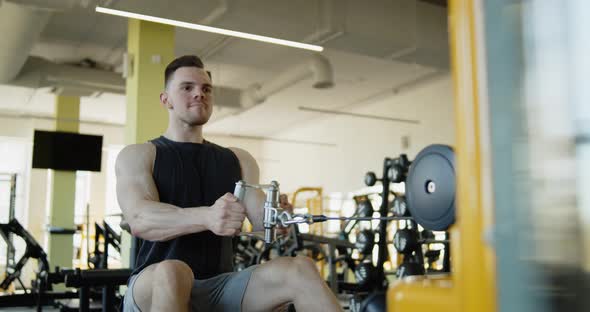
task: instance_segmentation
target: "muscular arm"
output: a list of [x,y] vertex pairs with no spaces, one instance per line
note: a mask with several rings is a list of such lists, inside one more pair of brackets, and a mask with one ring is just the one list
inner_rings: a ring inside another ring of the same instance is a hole
[[[253,231],[257,231],[264,230],[263,223],[264,210],[263,209],[265,195],[263,191],[258,189],[247,189],[244,201],[245,201],[244,206],[245,206],[248,219],[253,226]],[[240,163],[242,174],[242,180],[250,184],[259,184],[259,168],[255,159],[246,151],[232,146],[231,149],[237,157]]]
[[191,208],[182,208],[172,205],[159,202],[159,195],[152,176],[152,172],[155,155],[155,147],[150,143],[126,146],[120,153],[116,161],[117,191],[117,198],[125,218],[131,229],[132,234],[143,239],[154,241],[165,241],[186,234],[204,231],[208,229],[206,223],[207,209]]

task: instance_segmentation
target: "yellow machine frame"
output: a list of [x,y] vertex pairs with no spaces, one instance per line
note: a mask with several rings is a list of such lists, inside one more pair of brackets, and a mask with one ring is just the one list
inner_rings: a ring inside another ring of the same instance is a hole
[[[309,209],[310,214],[324,214],[323,203],[323,188],[319,187],[301,187],[294,192],[291,199],[291,203],[296,206],[298,195],[309,192],[317,194],[316,195],[307,199],[305,204]],[[310,233],[321,235],[325,234],[324,233],[323,223],[321,223],[316,225],[315,229],[311,229]]]
[[486,233],[493,224],[493,204],[490,195],[491,176],[488,171],[490,162],[489,155],[490,150],[487,123],[488,115],[485,94],[485,68],[481,8],[483,4],[481,0],[449,0],[449,22],[452,72],[454,87],[454,101],[456,132],[457,186],[457,221],[450,231],[452,263],[452,275],[438,278],[420,277],[399,281],[391,285],[387,292],[387,307],[390,312],[451,311],[467,311],[490,312],[496,310],[495,260],[493,251],[487,243]]

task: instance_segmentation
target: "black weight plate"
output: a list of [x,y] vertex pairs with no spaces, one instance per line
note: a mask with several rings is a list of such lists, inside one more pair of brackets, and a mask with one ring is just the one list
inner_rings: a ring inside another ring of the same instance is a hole
[[396,196],[392,202],[391,205],[391,210],[395,216],[410,216],[407,206],[405,198],[402,196]]
[[390,182],[397,183],[402,182],[404,179],[403,173],[403,169],[400,165],[394,164],[388,170],[388,177],[390,181]]
[[368,262],[363,262],[358,265],[355,270],[354,275],[355,273],[355,278],[360,287],[365,287],[370,285],[373,283],[376,276],[376,269],[374,265],[372,263]]
[[423,230],[421,233],[421,238],[427,240],[434,240],[435,238],[435,236],[433,232],[428,230]]
[[375,174],[376,173],[371,172],[367,172],[365,176],[364,181],[367,186],[374,186],[378,180]]
[[[408,209],[417,222],[426,229],[440,231],[445,230],[455,222],[455,198],[456,190],[455,157],[452,148],[448,146],[435,144],[424,148],[416,157],[410,167],[406,184],[406,198]],[[429,182],[434,183],[435,187],[428,190]]]
[[355,247],[358,249],[361,254],[366,255],[370,255],[372,252],[374,245],[375,236],[372,230],[364,229],[366,230],[361,231],[357,237],[356,244],[355,242]]
[[409,262],[405,262],[401,264],[400,265],[396,271],[396,277],[399,278],[403,278],[407,276],[422,275],[424,274],[424,268],[421,264],[417,263]]
[[360,312],[382,312],[386,311],[386,297],[385,292],[381,291],[382,292],[374,292],[370,294],[367,298],[362,301],[360,309]]
[[370,217],[373,215],[374,209],[369,199],[361,201],[358,204],[358,213],[360,217]]
[[418,243],[417,233],[415,230],[407,229],[401,229],[395,232],[393,240],[394,246],[399,253],[406,254],[410,254],[419,246]]

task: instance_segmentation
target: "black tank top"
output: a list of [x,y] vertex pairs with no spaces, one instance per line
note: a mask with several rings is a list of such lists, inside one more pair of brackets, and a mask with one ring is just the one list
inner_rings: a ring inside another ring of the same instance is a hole
[[[206,141],[202,144],[186,142],[174,142],[162,136],[150,142],[156,146],[156,153],[153,170],[153,178],[159,193],[160,202],[167,203],[183,208],[190,207],[211,206],[216,200],[227,192],[233,193],[237,181],[241,179],[241,170],[239,161],[231,150]],[[160,242],[152,241],[143,241],[138,254],[134,274],[154,263],[169,259],[181,260],[190,266],[194,273],[196,278],[201,279],[209,278],[232,270],[233,266],[232,241],[231,237],[220,237],[209,231],[204,231],[183,236],[167,241]]]

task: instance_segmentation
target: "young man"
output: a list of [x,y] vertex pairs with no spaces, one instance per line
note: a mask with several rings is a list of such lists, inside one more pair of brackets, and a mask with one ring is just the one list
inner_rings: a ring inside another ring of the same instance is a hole
[[[255,231],[262,229],[263,210],[261,193],[254,196],[249,192],[244,203],[238,202],[232,194],[236,182],[241,179],[249,183],[259,184],[259,169],[255,160],[248,152],[237,148],[225,148],[204,140],[202,132],[203,126],[210,118],[212,111],[212,83],[200,59],[195,56],[182,56],[171,62],[165,70],[165,88],[160,97],[161,104],[169,113],[169,126],[163,135],[147,143],[131,145],[122,149],[116,163],[118,201],[133,235],[145,240],[139,252],[137,266],[129,282],[124,304],[124,311],[268,311],[287,302],[293,302],[297,311],[341,311],[337,300],[319,275],[313,262],[305,257],[284,257],[236,273],[231,272],[232,262],[231,237],[239,233],[246,216],[253,225]],[[285,197],[281,198],[282,205],[288,205]]]

